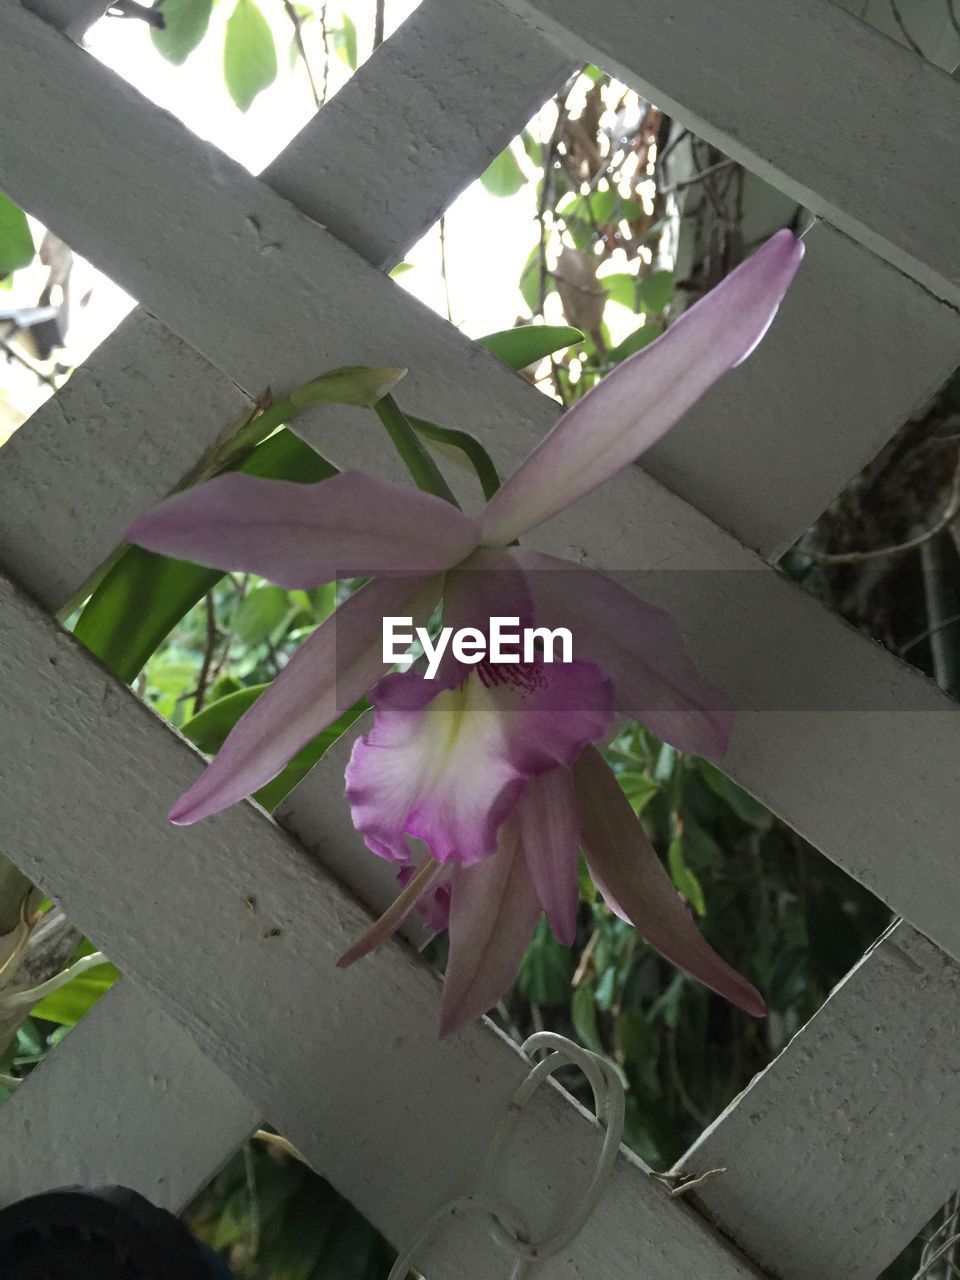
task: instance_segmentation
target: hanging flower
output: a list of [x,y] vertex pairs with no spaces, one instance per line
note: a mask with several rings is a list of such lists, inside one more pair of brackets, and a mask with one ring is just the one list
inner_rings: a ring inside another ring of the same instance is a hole
[[[802,245],[786,230],[777,234],[649,346],[619,366],[566,413],[474,519],[439,498],[352,471],[310,486],[229,474],[175,495],[135,522],[126,536],[148,549],[221,569],[253,572],[286,588],[311,588],[340,576],[376,575],[311,636],[233,730],[215,760],[170,811],[173,822],[192,823],[250,795],[277,774],[297,751],[373,687],[374,724],[355,746],[347,772],[347,793],[356,826],[374,852],[399,864],[405,885],[395,905],[343,959],[350,963],[391,933],[418,904],[436,926],[449,922],[450,953],[441,1012],[441,1031],[451,1032],[492,1005],[509,985],[542,909],[560,942],[574,941],[579,848],[606,900],[668,958],[753,1014],[763,1013],[763,1000],[703,940],[595,744],[609,734],[616,714],[635,719],[681,750],[716,758],[725,751],[733,719],[725,698],[698,675],[674,620],[598,571],[515,545],[517,539],[589,493],[650,448],[722,374],[745,359],[763,337],[802,258]],[[468,665],[447,656],[433,681],[416,670],[383,677],[382,620],[400,615],[424,626],[442,598],[444,623],[485,634],[495,614],[569,629],[575,641],[572,661]],[[416,870],[410,839],[422,840],[429,854]]]

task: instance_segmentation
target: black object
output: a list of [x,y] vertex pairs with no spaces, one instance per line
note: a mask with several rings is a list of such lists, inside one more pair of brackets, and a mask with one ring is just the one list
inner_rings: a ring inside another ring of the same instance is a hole
[[194,1238],[177,1218],[128,1188],[110,1186],[95,1188],[65,1188],[27,1198],[0,1211],[0,1280],[233,1280],[232,1274],[215,1254]]

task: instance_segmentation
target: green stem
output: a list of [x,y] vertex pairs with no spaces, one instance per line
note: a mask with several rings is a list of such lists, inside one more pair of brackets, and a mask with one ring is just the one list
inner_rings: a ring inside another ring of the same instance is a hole
[[375,410],[414,481],[420,489],[439,497],[455,506],[459,505],[436,463],[391,395],[387,394],[376,404]]
[[442,427],[428,421],[415,417],[410,417],[409,422],[417,434],[428,440],[443,444],[460,451],[468,460],[475,470],[485,498],[488,502],[501,486],[499,474],[491,456],[475,437],[464,431]]

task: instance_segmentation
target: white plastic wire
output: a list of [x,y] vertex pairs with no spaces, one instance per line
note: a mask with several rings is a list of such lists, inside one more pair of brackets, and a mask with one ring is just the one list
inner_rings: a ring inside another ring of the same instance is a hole
[[[534,1266],[566,1248],[581,1231],[597,1203],[614,1164],[622,1135],[624,1116],[624,1094],[621,1080],[611,1065],[601,1057],[555,1033],[542,1032],[530,1037],[521,1048],[529,1056],[548,1049],[549,1055],[536,1063],[514,1094],[496,1130],[485,1163],[478,1194],[454,1198],[439,1208],[427,1221],[397,1258],[388,1280],[403,1280],[421,1253],[444,1227],[470,1216],[485,1216],[490,1237],[513,1264],[506,1280],[523,1280]],[[596,1116],[604,1128],[604,1139],[595,1172],[573,1212],[566,1217],[563,1228],[540,1240],[532,1240],[523,1216],[500,1202],[496,1191],[503,1154],[514,1133],[519,1116],[543,1082],[565,1064],[580,1068],[592,1088]]]

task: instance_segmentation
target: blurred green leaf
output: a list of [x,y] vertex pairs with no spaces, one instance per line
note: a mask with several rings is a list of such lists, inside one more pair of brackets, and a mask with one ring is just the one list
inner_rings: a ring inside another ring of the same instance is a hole
[[517,979],[517,984],[522,993],[533,1003],[540,1005],[565,1005],[569,999],[573,968],[572,951],[556,941],[545,920],[541,920],[521,963]]
[[687,864],[685,859],[683,841],[680,836],[675,836],[668,847],[668,865],[674,885],[690,905],[698,916],[702,917],[706,916],[706,904],[702,887],[697,877]]
[[414,269],[415,264],[408,261],[401,261],[394,266],[389,272],[390,277],[395,279]]
[[581,342],[585,335],[579,330],[569,326],[526,324],[488,335],[478,340],[480,345],[485,347],[500,360],[515,370],[519,371],[558,351]]
[[0,275],[4,275],[26,266],[34,259],[34,245],[25,212],[0,192]]
[[181,65],[202,40],[207,30],[214,0],[160,0],[159,9],[164,19],[164,28],[151,26],[151,38],[155,48],[166,60],[175,65]]
[[720,796],[739,818],[748,825],[763,830],[769,830],[774,819],[766,808],[734,783],[707,761],[699,760],[698,767],[701,775],[713,791]]
[[609,354],[610,362],[616,364],[639,351],[651,343],[662,334],[663,330],[660,324],[647,320],[644,324],[636,329],[616,347]]
[[238,0],[227,23],[224,47],[224,77],[230,96],[241,111],[247,111],[256,97],[273,82],[277,74],[277,55],[272,29],[254,0]]
[[634,312],[639,309],[638,290],[638,280],[636,276],[625,272],[621,272],[598,278],[597,282],[603,289],[611,300]]
[[527,180],[510,146],[508,146],[498,155],[482,173],[480,180],[485,189],[492,195],[501,198],[509,197],[517,193],[525,184]]
[[592,989],[589,983],[583,982],[575,989],[571,1002],[571,1017],[577,1037],[584,1046],[597,1053],[604,1052],[598,1029],[597,1012]]
[[[47,996],[30,1011],[32,1016],[69,1027],[77,1024],[120,977],[120,971],[112,964],[106,963],[77,976],[64,986]],[[87,947],[83,949],[88,953],[92,948]]]
[[646,774],[636,770],[625,770],[617,775],[621,786],[635,811],[639,815],[659,789],[658,783],[652,779]]
[[668,270],[658,270],[639,279],[638,290],[639,302],[643,311],[654,316],[661,315],[671,301],[674,293],[674,273]]
[[355,71],[358,64],[358,47],[356,26],[347,14],[343,14],[340,26],[331,32],[335,50],[344,63],[349,67],[351,71]]
[[251,589],[239,603],[231,621],[232,632],[239,642],[253,648],[263,643],[271,637],[275,630],[291,617],[291,603],[287,591],[276,586],[264,585]]

